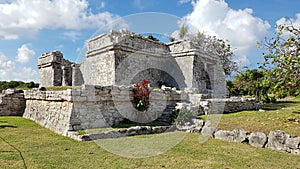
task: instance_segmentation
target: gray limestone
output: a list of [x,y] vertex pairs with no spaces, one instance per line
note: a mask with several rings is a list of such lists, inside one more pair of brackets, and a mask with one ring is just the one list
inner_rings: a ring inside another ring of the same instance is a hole
[[294,152],[294,154],[298,154],[296,153],[300,154],[300,152],[296,150],[299,150],[300,146],[300,137],[290,137],[288,138],[287,138],[285,143],[285,147],[288,152]]
[[238,143],[247,142],[248,140],[248,133],[246,131],[242,130],[235,130],[231,131],[219,130],[214,133],[214,137],[218,139],[224,140],[232,142],[240,142]]
[[271,149],[276,150],[285,151],[286,149],[285,145],[286,141],[290,136],[282,131],[278,130],[274,131],[270,131],[269,135],[268,136],[268,144],[267,142],[266,147]]
[[260,148],[264,147],[267,141],[267,137],[266,134],[265,134],[261,132],[254,132],[256,133],[251,133],[249,136],[249,144],[256,147],[262,147]]

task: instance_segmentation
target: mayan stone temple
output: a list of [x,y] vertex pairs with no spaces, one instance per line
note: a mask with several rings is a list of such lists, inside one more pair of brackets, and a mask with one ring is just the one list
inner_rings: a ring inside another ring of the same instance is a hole
[[[86,60],[80,64],[76,64],[63,58],[63,54],[58,51],[56,52],[46,53],[39,57],[38,65],[40,72],[40,86],[63,86],[94,85],[108,86],[109,85],[126,85],[135,83],[142,79],[146,79],[150,81],[151,86],[160,87],[162,83],[166,86],[171,86],[181,90],[184,89],[200,88],[200,93],[207,93],[211,88],[211,82],[222,82],[222,74],[218,72],[221,67],[219,58],[207,52],[203,51],[200,47],[189,41],[182,41],[166,44],[140,36],[128,31],[112,31],[107,34],[101,35],[87,41],[87,47]],[[131,81],[124,81],[124,79],[130,79]]]
[[[74,138],[78,135],[77,130],[81,130],[108,127],[119,124],[123,119],[141,123],[157,121],[169,124],[173,123],[171,118],[173,110],[183,108],[189,109],[199,114],[231,112],[258,108],[255,101],[233,101],[223,100],[212,103],[212,99],[223,99],[226,93],[225,84],[225,78],[220,59],[207,48],[196,44],[190,41],[178,41],[167,44],[135,34],[129,31],[112,31],[106,34],[102,34],[87,41],[87,50],[85,60],[81,63],[76,63],[66,60],[61,52],[57,51],[43,54],[39,57],[38,64],[40,75],[40,89],[26,90],[15,95],[13,91],[2,93],[0,103],[0,110],[8,109],[12,112],[17,111],[24,116],[57,133]],[[137,110],[133,105],[133,84],[140,82],[145,79],[150,83],[149,108],[143,112]],[[54,90],[55,86],[67,86],[64,88]],[[9,103],[17,103],[22,106],[10,105]],[[151,129],[151,132],[158,129]]]

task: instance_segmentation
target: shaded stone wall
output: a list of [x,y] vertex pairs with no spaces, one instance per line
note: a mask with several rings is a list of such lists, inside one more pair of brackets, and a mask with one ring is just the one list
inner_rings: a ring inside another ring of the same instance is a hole
[[11,116],[22,116],[24,112],[26,102],[24,98],[24,94],[20,91],[12,89],[8,89],[3,91],[2,90],[2,94],[0,94],[0,115]]

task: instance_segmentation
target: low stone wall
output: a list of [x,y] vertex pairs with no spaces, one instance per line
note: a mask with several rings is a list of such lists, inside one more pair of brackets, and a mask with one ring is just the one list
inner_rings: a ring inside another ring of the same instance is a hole
[[222,99],[208,99],[201,101],[200,102],[200,107],[202,108],[203,112],[203,114],[209,114],[226,113],[230,113],[242,111],[247,110],[257,110],[261,108],[261,106],[255,99],[249,98],[251,99],[239,98],[226,98]]
[[180,129],[183,129],[188,132],[196,133],[200,133],[201,135],[214,138],[231,142],[244,143],[257,147],[262,148],[267,148],[278,151],[286,152],[294,154],[300,155],[300,137],[292,137],[284,132],[279,130],[272,131],[267,135],[261,132],[256,132],[250,133],[244,130],[235,130],[229,131],[223,130],[219,130],[215,127],[209,122],[204,122],[199,119],[194,119],[190,125],[186,126],[181,126]]
[[97,128],[108,127],[115,125],[126,118],[132,121],[139,122],[149,122],[153,121],[162,115],[168,104],[173,104],[181,100],[181,96],[178,92],[162,90],[151,90],[150,99],[151,104],[147,112],[140,112],[135,109],[131,101],[133,97],[131,87],[115,86],[107,86],[103,87],[99,86],[82,86],[82,89],[69,89],[62,91],[47,91],[31,90],[25,91],[26,107],[25,112],[23,117],[33,120],[43,126],[65,136],[70,131]]
[[23,115],[26,103],[24,97],[23,91],[11,89],[7,89],[7,90],[2,91],[2,94],[0,94],[0,115],[5,116],[21,116]]

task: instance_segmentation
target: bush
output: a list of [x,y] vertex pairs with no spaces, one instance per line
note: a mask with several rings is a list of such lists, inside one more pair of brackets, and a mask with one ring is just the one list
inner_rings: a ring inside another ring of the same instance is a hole
[[150,104],[149,99],[150,92],[148,88],[148,86],[149,82],[147,80],[143,80],[141,83],[137,83],[134,85],[133,92],[134,96],[133,99],[133,103],[136,109],[140,111],[144,111],[148,109]]
[[184,125],[186,123],[192,121],[190,120],[196,117],[196,113],[194,111],[183,108],[184,109],[177,109],[172,112],[171,116],[172,122],[176,124],[177,125]]

